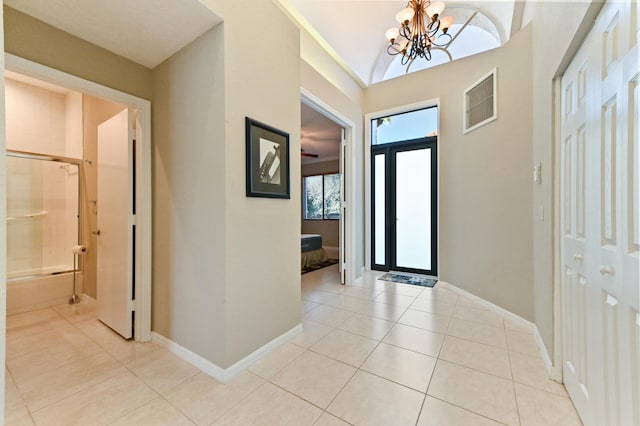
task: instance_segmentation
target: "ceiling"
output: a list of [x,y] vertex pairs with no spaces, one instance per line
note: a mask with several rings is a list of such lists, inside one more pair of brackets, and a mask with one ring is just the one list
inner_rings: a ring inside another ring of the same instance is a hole
[[341,142],[341,135],[342,127],[305,104],[301,102],[301,147],[304,153],[318,155],[317,158],[302,156],[301,159],[302,164],[306,164],[339,159]]
[[[395,19],[396,14],[407,5],[407,0],[276,0],[287,13],[304,29],[323,45],[328,46],[331,53],[364,88],[373,82],[377,64],[387,58],[386,49],[387,43],[384,34],[387,29],[398,25]],[[460,20],[456,15],[460,15],[462,9],[474,9],[479,11],[492,21],[503,44],[512,35],[512,28],[519,31],[525,0],[476,0],[472,1],[444,0],[447,7],[443,14],[456,16],[456,23]]]
[[[4,4],[69,33],[150,68],[155,67],[222,21],[197,0],[5,0]],[[275,0],[300,26],[318,40],[363,88],[370,84],[377,67],[387,57],[384,33],[387,28],[396,25],[395,14],[406,5],[406,0]],[[319,154],[318,158],[302,157],[303,164],[339,158],[341,127],[303,103],[301,109],[301,146],[307,153]],[[455,8],[476,8],[492,21],[503,43],[520,27],[525,0],[477,0],[468,2],[445,0],[450,14],[456,15]]]
[[4,0],[4,4],[51,25],[133,61],[150,68],[155,67],[197,38],[222,21],[197,0],[11,0]]

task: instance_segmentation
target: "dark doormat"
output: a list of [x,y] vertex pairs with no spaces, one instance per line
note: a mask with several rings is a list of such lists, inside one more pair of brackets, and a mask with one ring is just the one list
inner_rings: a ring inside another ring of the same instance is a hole
[[302,268],[301,273],[302,274],[304,274],[333,265],[338,263],[340,261],[337,259],[332,259],[330,258],[325,261],[321,263],[307,266],[307,267]]
[[389,272],[378,278],[380,280],[388,281],[392,282],[408,284],[416,285],[426,287],[434,287],[438,281],[438,279],[433,277],[417,275],[400,273],[396,272]]

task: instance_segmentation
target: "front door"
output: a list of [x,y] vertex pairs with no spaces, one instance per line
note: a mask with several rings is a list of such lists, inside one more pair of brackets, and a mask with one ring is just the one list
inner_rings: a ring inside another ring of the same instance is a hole
[[372,269],[388,270],[437,275],[437,173],[436,136],[422,139],[372,146],[372,254]]

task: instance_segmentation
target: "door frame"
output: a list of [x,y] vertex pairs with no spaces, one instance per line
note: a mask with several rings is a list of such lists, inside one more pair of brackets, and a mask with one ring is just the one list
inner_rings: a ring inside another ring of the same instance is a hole
[[[440,146],[443,140],[439,132],[441,126],[440,115],[440,97],[419,102],[395,107],[365,114],[364,127],[364,191],[365,235],[365,243],[364,247],[365,255],[365,269],[371,272],[372,268],[371,260],[372,258],[372,207],[371,209],[372,196],[371,192],[372,188],[371,148],[372,146],[370,124],[372,120],[392,115],[396,115],[416,110],[434,107],[438,108],[438,114],[437,123],[438,133],[437,138]],[[436,236],[436,252],[440,254],[440,224],[441,200],[441,166],[441,149],[436,149],[437,159],[436,158],[437,169],[436,173],[437,183]],[[440,274],[440,256],[437,256],[436,263],[436,269]]]
[[[152,241],[151,166],[151,102],[147,100],[84,79],[28,60],[5,52],[5,69],[35,78],[80,92],[122,104],[129,108],[137,109],[136,120],[136,140],[141,143],[136,143],[136,183],[136,240],[134,269],[136,286],[135,293],[134,341],[145,342],[151,340]],[[7,286],[3,279],[0,289],[3,293]]]
[[[437,158],[438,153],[437,144],[437,136],[428,137],[372,146],[370,151],[379,151],[385,153],[385,181],[386,185],[385,192],[385,209],[392,214],[386,214],[385,225],[385,265],[380,267],[372,262],[371,269],[389,271],[396,271],[437,276],[438,272],[438,237],[437,233],[438,227],[437,213],[438,209],[438,181]],[[436,168],[435,173],[432,172],[431,194],[431,242],[432,266],[430,270],[424,270],[400,267],[397,266],[397,251],[394,247],[397,242],[396,213],[397,195],[393,189],[396,185],[396,172],[397,168],[396,159],[398,153],[416,150],[429,149],[436,152],[432,157],[430,166]],[[372,256],[375,249],[375,234],[371,232],[371,249]],[[371,206],[372,224],[373,226],[375,215],[373,206]],[[371,180],[372,187],[375,183],[375,174],[372,174]],[[370,194],[371,202],[375,202],[374,193]],[[372,155],[370,167],[374,168],[374,160]],[[435,197],[432,195],[435,190]]]
[[344,226],[346,230],[344,240],[345,253],[341,253],[344,260],[344,266],[346,270],[344,276],[346,285],[353,284],[356,279],[355,263],[356,257],[355,251],[356,231],[355,199],[356,191],[356,179],[354,175],[356,168],[356,153],[354,148],[355,136],[355,126],[353,122],[306,89],[301,88],[301,102],[333,121],[344,128],[344,148],[341,144],[340,163],[344,164],[349,173],[342,174],[347,176],[344,182],[345,194],[344,193],[345,204],[347,208],[347,215],[341,215],[341,222],[340,227]]

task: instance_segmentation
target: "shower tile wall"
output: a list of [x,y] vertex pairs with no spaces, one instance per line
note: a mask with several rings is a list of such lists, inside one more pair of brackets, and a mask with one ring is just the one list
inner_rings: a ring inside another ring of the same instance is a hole
[[[77,223],[76,216],[78,195],[78,172],[74,165],[61,170],[60,163],[9,158],[7,162],[8,175],[7,215],[17,217],[46,211],[46,221],[43,216],[35,219],[11,221],[8,232],[17,231],[20,238],[9,238],[8,251],[8,274],[18,270],[57,269],[70,269],[74,263],[70,248],[77,243]],[[37,87],[26,82],[6,79],[7,149],[78,158],[82,158],[82,95],[52,86]],[[27,261],[28,251],[31,251],[31,260]]]

